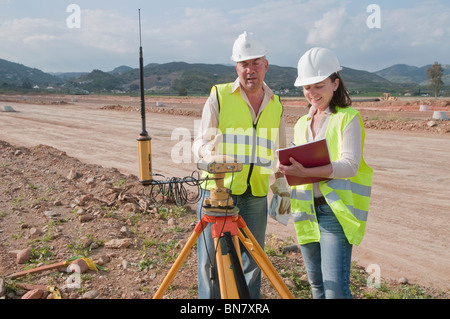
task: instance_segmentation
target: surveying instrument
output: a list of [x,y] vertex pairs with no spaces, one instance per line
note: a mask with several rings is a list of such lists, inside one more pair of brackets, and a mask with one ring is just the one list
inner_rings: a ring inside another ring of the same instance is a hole
[[[239,241],[240,240],[282,298],[287,299],[293,299],[293,296],[257,241],[234,205],[230,190],[224,186],[224,178],[226,173],[238,172],[242,170],[242,163],[238,163],[226,156],[218,155],[211,157],[209,162],[202,160],[198,164],[198,168],[212,174],[215,181],[216,187],[211,190],[209,198],[203,201],[204,215],[196,225],[192,234],[153,298],[157,299],[162,298],[192,248],[208,224],[211,224],[212,235],[216,249],[216,261],[221,297],[223,299],[249,299],[250,295],[244,278]],[[223,244],[220,239],[226,238]],[[223,248],[227,253],[223,254]],[[224,243],[227,247],[222,247]]]

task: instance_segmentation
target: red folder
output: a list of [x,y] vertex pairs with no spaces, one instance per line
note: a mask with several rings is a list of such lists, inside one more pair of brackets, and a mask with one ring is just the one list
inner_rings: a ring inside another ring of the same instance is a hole
[[[276,150],[280,163],[284,165],[291,165],[289,158],[293,158],[307,168],[314,167],[323,166],[331,163],[326,138],[305,144]],[[286,175],[287,183],[291,186],[319,182],[319,181],[328,180],[327,178],[317,177],[302,177]]]

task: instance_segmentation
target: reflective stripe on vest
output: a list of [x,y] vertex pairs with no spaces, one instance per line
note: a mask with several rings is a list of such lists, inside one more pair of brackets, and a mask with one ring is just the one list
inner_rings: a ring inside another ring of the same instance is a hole
[[[216,89],[220,108],[219,119],[219,133],[223,133],[223,141],[218,146],[218,152],[233,157],[238,161],[244,164],[241,172],[231,173],[226,174],[224,182],[224,186],[231,189],[233,195],[240,195],[244,193],[250,184],[253,196],[266,196],[269,188],[269,183],[268,178],[272,171],[272,167],[274,156],[274,149],[278,136],[279,125],[283,110],[278,97],[274,95],[259,117],[255,126],[248,106],[241,96],[240,90],[232,91],[233,83],[217,85],[212,92]],[[211,182],[205,187],[208,189],[214,188],[215,183]],[[205,172],[203,176],[209,176]]]
[[[365,230],[370,200],[373,170],[367,165],[361,155],[361,162],[357,175],[349,179],[333,179],[319,183],[320,190],[342,226],[348,240],[352,244],[358,245],[362,240]],[[293,186],[291,194],[291,209],[299,243],[320,242],[320,234],[313,202],[313,184]],[[342,137],[343,131],[355,116],[359,116],[362,132],[362,153],[364,145],[365,134],[362,120],[358,112],[352,108],[338,108],[338,112],[331,115],[326,134],[331,160],[336,161],[341,157]],[[296,144],[306,143],[307,117],[303,116],[295,126],[295,134]]]
[[[272,173],[271,169],[273,162],[273,155],[272,155],[275,144],[273,140],[267,139],[267,129],[261,127],[258,132],[266,137],[257,136],[256,129],[250,128],[245,131],[241,129],[227,128],[223,137],[223,144],[219,145],[219,147],[223,154],[233,157],[239,162],[246,164],[255,164],[269,170],[267,174]],[[278,128],[273,128],[270,136],[278,136]],[[251,130],[251,132],[247,132],[247,130]]]

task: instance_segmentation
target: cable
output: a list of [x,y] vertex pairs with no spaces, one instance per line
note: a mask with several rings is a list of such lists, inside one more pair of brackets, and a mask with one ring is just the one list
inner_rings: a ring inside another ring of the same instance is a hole
[[[207,180],[211,180],[211,178],[201,179],[199,171],[193,171],[191,175],[183,178],[171,177],[173,178],[167,178],[163,175],[159,174],[153,174],[153,176],[159,176],[163,178],[163,180],[152,180],[148,187],[148,191],[146,194],[146,187],[143,191],[143,196],[145,200],[158,207],[159,207],[167,203],[173,203],[178,206],[183,206],[187,204],[192,204],[198,202],[200,195],[200,184]],[[190,193],[185,186],[193,187],[194,191]]]

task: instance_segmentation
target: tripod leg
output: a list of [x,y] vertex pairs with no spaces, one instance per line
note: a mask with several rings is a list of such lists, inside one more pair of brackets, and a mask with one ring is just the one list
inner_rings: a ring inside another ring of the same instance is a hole
[[[194,231],[175,262],[157,291],[152,299],[158,299],[162,298],[167,289],[171,283],[187,257],[190,251],[193,246],[197,241],[201,233]],[[198,222],[201,223],[202,221]]]
[[294,299],[294,297],[285,284],[281,277],[278,273],[257,241],[247,226],[241,228],[247,236],[247,239],[239,230],[239,238],[252,256],[253,258],[264,273],[282,298],[285,299]]
[[229,254],[236,285],[240,299],[250,299],[250,294],[245,278],[242,265],[240,254],[239,243],[239,239],[237,235],[233,236],[229,233],[225,233],[224,236],[226,241],[228,254]]
[[222,299],[239,299],[239,294],[237,288],[233,271],[231,267],[232,263],[228,254],[224,255],[222,253],[222,248],[220,242],[220,238],[214,238],[215,246],[216,248],[217,246],[216,257],[217,271],[219,279],[219,283],[221,296]]

